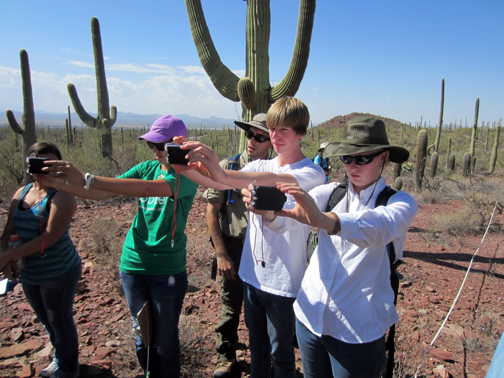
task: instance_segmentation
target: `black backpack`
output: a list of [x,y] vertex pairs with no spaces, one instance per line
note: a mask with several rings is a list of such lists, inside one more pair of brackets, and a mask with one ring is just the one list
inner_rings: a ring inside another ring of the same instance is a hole
[[[391,241],[386,247],[390,263],[390,279],[392,288],[394,292],[394,305],[397,305],[397,297],[399,285],[400,274],[396,269],[400,263],[399,259],[396,263],[396,257],[394,245]],[[395,332],[395,324],[389,328],[388,337],[386,341],[386,351],[388,351],[386,366],[386,378],[391,378],[393,375],[394,360],[395,346],[394,342]],[[344,197],[347,191],[346,185],[339,185],[332,192],[325,210],[325,212],[330,212]],[[376,200],[375,207],[382,206],[386,206],[390,197],[397,192],[389,186],[386,186],[379,194]],[[309,235],[307,249],[307,260],[309,261],[318,243],[318,231],[312,230]]]

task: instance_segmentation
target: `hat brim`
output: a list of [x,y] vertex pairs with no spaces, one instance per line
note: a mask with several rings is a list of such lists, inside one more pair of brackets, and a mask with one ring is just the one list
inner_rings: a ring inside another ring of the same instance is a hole
[[247,122],[238,121],[234,121],[235,124],[239,127],[246,131],[247,131],[252,127],[256,128],[258,129],[269,133],[269,129],[261,124],[258,123],[253,121]]
[[402,163],[408,160],[409,156],[409,151],[402,147],[394,145],[371,145],[347,144],[336,142],[331,143],[325,148],[323,156],[326,157],[337,157],[345,155],[351,155],[363,153],[377,150],[384,149],[389,151],[389,158],[391,162],[398,163]]

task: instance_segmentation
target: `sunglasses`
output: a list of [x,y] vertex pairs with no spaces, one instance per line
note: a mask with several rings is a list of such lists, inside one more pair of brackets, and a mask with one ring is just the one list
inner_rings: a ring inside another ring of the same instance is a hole
[[245,133],[246,138],[250,140],[251,139],[253,138],[256,142],[261,143],[263,143],[267,141],[270,141],[270,138],[268,138],[262,135],[258,134],[254,134],[251,130],[246,130]]
[[147,145],[149,149],[153,150],[154,148],[154,147],[159,151],[164,151],[165,144],[173,141],[173,139],[171,139],[165,142],[159,143],[155,143],[147,141]]
[[347,165],[351,164],[352,161],[354,161],[356,165],[366,165],[370,163],[374,160],[374,158],[382,154],[385,151],[381,151],[374,154],[365,156],[358,156],[354,157],[349,155],[340,156],[340,160],[345,164]]

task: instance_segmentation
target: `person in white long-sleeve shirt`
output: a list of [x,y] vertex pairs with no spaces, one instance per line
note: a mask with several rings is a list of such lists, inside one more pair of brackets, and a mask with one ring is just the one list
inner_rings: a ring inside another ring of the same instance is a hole
[[279,233],[312,226],[320,228],[318,244],[304,277],[294,305],[296,320],[296,332],[300,349],[305,377],[379,377],[385,357],[385,334],[390,326],[398,321],[390,279],[390,263],[386,248],[388,243],[393,242],[397,256],[402,257],[402,251],[407,232],[417,210],[417,203],[409,194],[399,191],[390,198],[385,206],[374,207],[379,193],[385,188],[385,181],[380,175],[388,161],[402,163],[408,159],[409,153],[406,149],[389,144],[383,121],[375,118],[357,117],[348,123],[348,137],[339,143],[333,143],[326,147],[325,156],[340,156],[349,180],[345,197],[329,212],[325,212],[331,193],[341,183],[332,183],[316,187],[308,193],[295,184],[278,183],[278,189],[294,196],[297,205],[292,209],[262,215],[268,222],[268,228]]

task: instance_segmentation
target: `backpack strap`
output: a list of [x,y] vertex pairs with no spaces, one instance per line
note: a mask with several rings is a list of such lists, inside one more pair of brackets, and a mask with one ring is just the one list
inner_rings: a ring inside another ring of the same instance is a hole
[[[390,266],[390,276],[391,286],[394,292],[394,305],[396,305],[399,285],[399,275],[395,268],[399,265],[395,262],[396,258],[395,249],[392,241],[386,247],[389,258]],[[385,378],[392,378],[393,376],[394,363],[395,345],[394,341],[395,335],[395,324],[389,328],[388,336],[385,345],[386,352],[388,350],[386,365],[386,371]],[[375,204],[375,208],[379,206],[386,206],[390,197],[397,192],[387,185],[378,196]]]
[[342,184],[336,187],[331,194],[325,210],[327,212],[331,211],[339,202],[343,199],[347,192],[347,186]]
[[[236,171],[241,169],[240,162],[241,153],[240,153],[228,158],[228,169],[232,170],[236,170]],[[231,193],[235,190],[233,189],[229,189],[226,191],[226,195],[227,201],[226,199],[226,204],[234,204],[235,200],[231,198]]]

